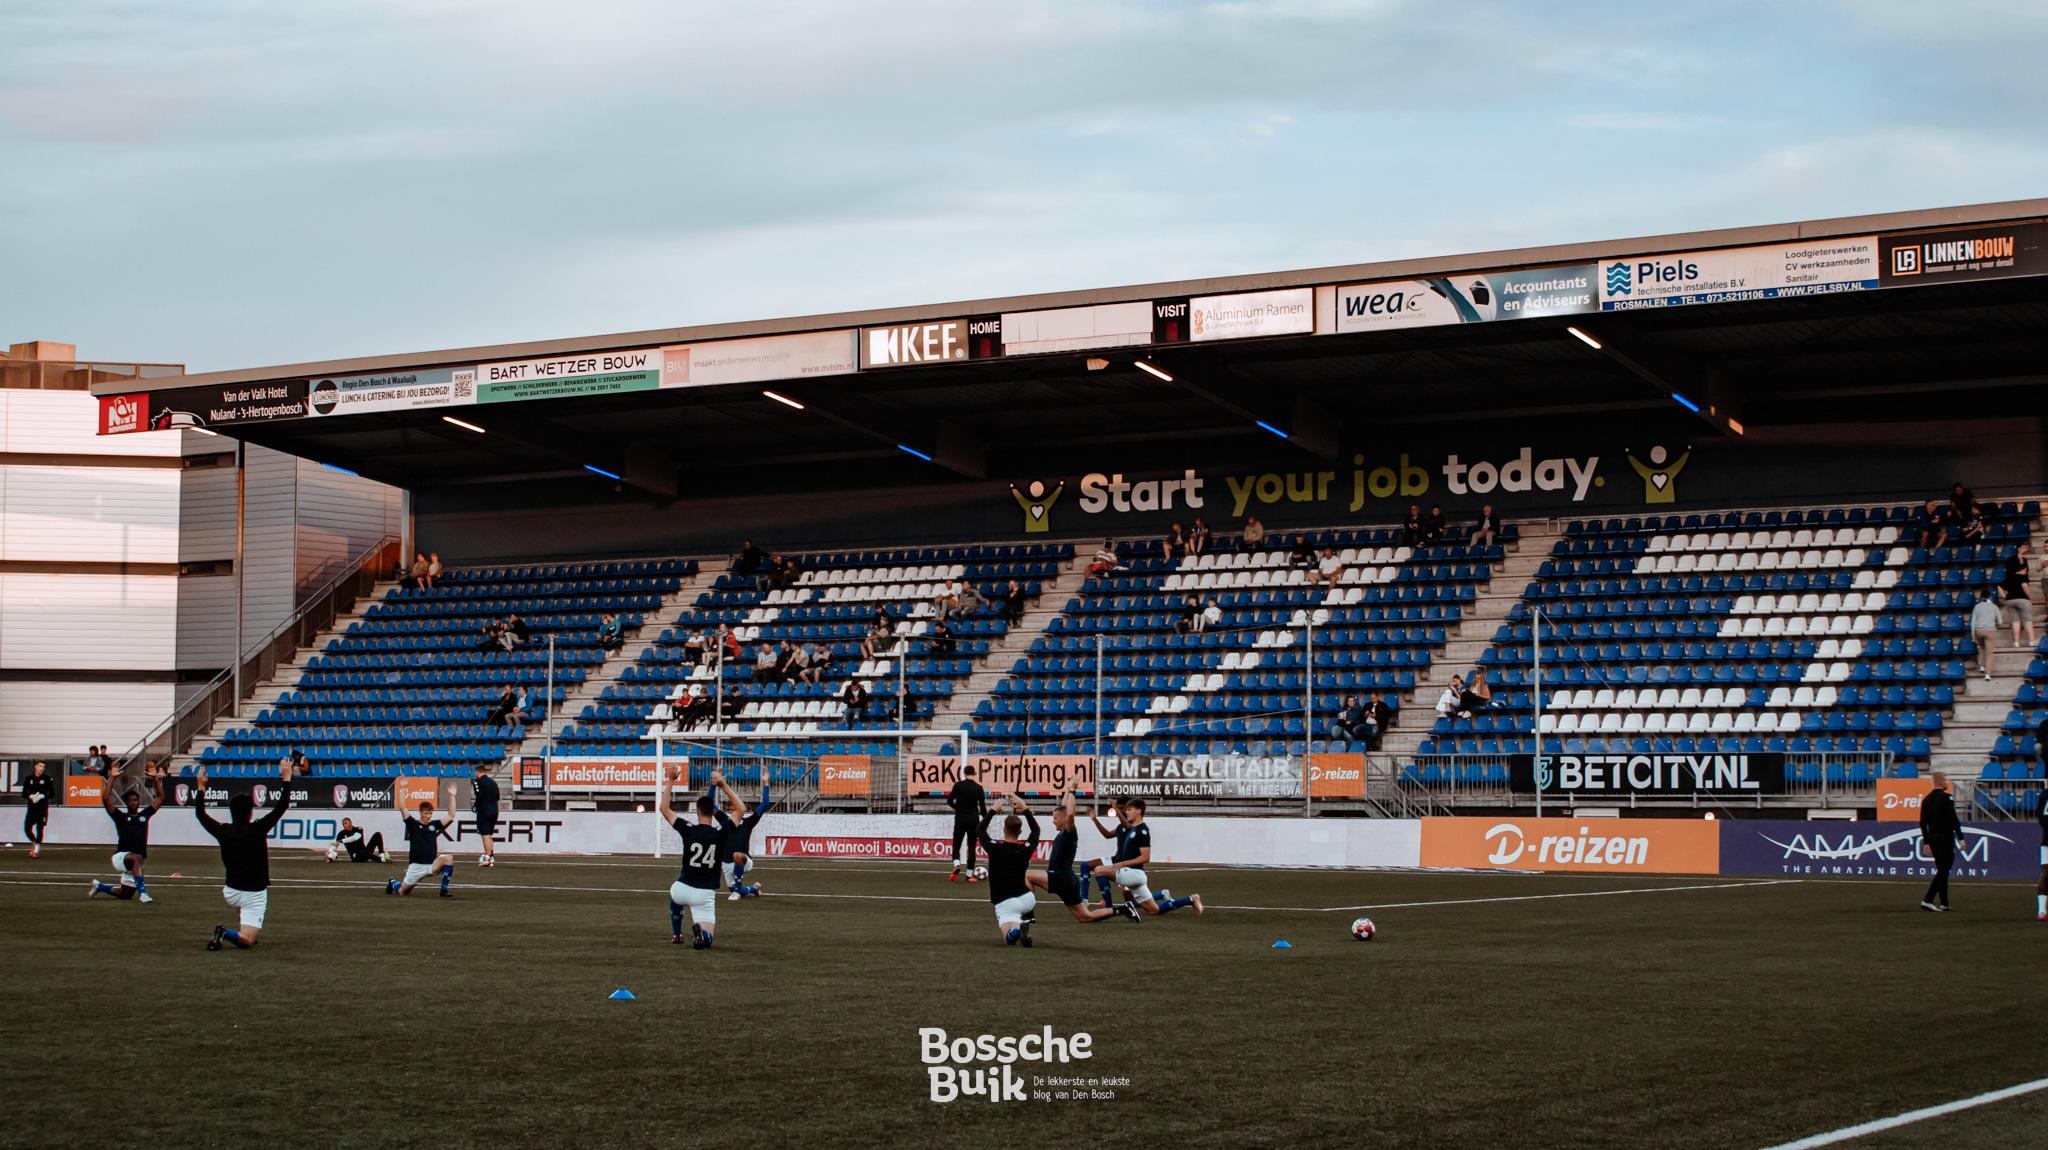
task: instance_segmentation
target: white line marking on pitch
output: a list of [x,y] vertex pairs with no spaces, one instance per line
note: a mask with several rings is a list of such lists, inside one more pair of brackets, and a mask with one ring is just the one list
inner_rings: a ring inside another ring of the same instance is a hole
[[1596,897],[1614,895],[1742,888],[1785,884],[1799,882],[1793,878],[1752,882],[1701,884],[1656,888],[1638,888],[1585,892],[1571,892],[1521,896],[1502,896],[1479,898],[1331,907],[1266,907],[1217,905],[1211,909],[1254,910],[1315,913],[1462,905],[1497,902]]
[[1828,1132],[1771,1147],[1765,1150],[1806,1150],[1856,1138],[1923,1120],[2003,1100],[2048,1088],[2048,1077],[1976,1096]]

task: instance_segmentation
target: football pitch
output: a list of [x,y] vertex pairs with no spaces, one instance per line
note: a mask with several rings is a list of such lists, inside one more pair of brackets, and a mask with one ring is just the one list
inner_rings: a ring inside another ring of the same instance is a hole
[[[228,917],[214,851],[160,848],[150,858],[152,905],[84,898],[89,877],[106,877],[107,847],[0,851],[6,1107],[0,1143],[24,1146],[985,1146],[1766,1147],[2048,1076],[2047,926],[2034,922],[2030,883],[1957,883],[1953,914],[1922,913],[1917,882],[1157,868],[1153,886],[1203,895],[1210,912],[1084,925],[1041,897],[1033,949],[1003,946],[982,887],[951,883],[931,864],[771,860],[756,871],[767,897],[718,904],[718,944],[704,953],[670,943],[665,901],[673,860],[584,858],[458,866],[453,898],[386,896],[382,882],[403,866],[327,864],[306,853],[276,852],[269,918],[256,951],[207,953],[209,928]],[[1092,1036],[1090,1060],[1010,1065],[1050,1098],[932,1102],[919,1029],[942,1028],[949,1038],[1043,1034]],[[1843,1142],[1858,1147],[2039,1145],[2048,1122],[2046,1091]],[[1376,942],[1353,942],[1348,924],[1365,914],[1380,926]]]

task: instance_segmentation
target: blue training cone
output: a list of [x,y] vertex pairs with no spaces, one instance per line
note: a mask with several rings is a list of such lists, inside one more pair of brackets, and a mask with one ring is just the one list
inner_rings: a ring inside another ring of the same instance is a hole
[[1291,944],[1283,939],[1272,944],[1272,948],[1291,948]]
[[615,991],[607,997],[610,999],[618,999],[631,1000],[636,998],[629,990],[622,988]]

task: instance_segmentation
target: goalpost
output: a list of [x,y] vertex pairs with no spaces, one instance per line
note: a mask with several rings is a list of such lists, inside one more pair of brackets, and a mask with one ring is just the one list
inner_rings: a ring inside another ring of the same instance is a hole
[[[729,723],[696,731],[672,731],[657,723],[641,738],[653,751],[657,788],[669,765],[683,762],[693,767],[708,762],[713,771],[724,772],[728,766],[760,768],[761,778],[783,792],[777,805],[789,805],[793,799],[808,803],[823,792],[822,766],[833,744],[849,744],[846,755],[869,756],[870,769],[865,792],[871,804],[892,798],[898,814],[908,807],[907,760],[916,754],[945,755],[948,744],[962,761],[971,754],[971,733],[965,725],[956,730],[899,727],[859,730],[739,730],[736,724]],[[878,744],[894,747],[894,777],[886,791],[877,785],[874,757],[868,748]],[[804,754],[788,745],[807,744],[820,748]],[[765,751],[753,749],[751,744],[783,744]]]

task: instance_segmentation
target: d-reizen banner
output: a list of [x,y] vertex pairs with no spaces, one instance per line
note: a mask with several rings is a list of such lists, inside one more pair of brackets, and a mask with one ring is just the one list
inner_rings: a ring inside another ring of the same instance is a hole
[[1881,286],[1878,238],[1869,236],[1786,244],[1607,260],[1600,263],[1601,310],[1609,311],[1661,306],[1701,304],[1873,289]]

